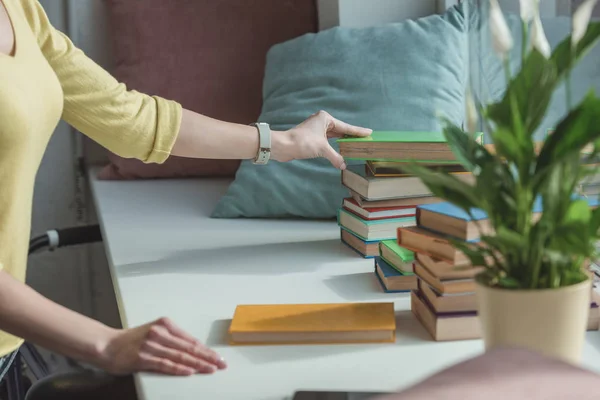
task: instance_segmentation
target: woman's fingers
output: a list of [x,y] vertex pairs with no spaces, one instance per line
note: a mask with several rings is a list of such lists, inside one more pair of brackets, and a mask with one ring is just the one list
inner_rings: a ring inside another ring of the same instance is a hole
[[141,350],[145,353],[149,353],[150,355],[165,359],[167,359],[173,363],[181,366],[185,368],[191,368],[195,371],[201,373],[213,373],[217,370],[216,366],[208,362],[201,358],[185,352],[164,346],[156,342],[148,341]]
[[155,372],[169,375],[188,376],[195,373],[195,369],[172,361],[167,358],[160,357],[147,353],[145,353],[140,355],[139,363],[140,362],[139,370],[150,372]]
[[158,323],[164,326],[169,332],[175,336],[195,344],[199,344],[199,341],[195,338],[176,325],[168,318],[164,317],[164,318],[159,319]]
[[216,366],[220,369],[226,368],[226,363],[217,353],[205,347],[195,340],[192,342],[173,335],[167,328],[162,325],[153,325],[148,332],[148,339],[170,348],[187,353],[195,357],[200,358]]
[[346,168],[346,164],[344,158],[337,152],[325,141],[325,146],[322,151],[322,156],[330,161],[333,166],[338,169],[343,170]]
[[339,120],[327,114],[327,137],[341,137],[345,135],[361,137],[366,137],[372,134],[372,130],[371,129],[355,126]]

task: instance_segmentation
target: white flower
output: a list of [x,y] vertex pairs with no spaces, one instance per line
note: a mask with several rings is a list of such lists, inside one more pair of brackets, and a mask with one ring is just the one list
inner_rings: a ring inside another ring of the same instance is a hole
[[544,31],[542,23],[538,12],[536,14],[533,20],[531,32],[531,40],[532,46],[540,52],[545,58],[549,58],[551,55],[551,47],[548,41]]
[[572,19],[572,45],[576,46],[586,33],[587,29],[594,7],[598,0],[585,0],[577,9],[573,14]]
[[465,98],[467,130],[470,133],[475,133],[477,130],[478,120],[478,116],[476,108],[473,97],[471,93],[470,89],[467,89],[467,94],[466,92]]
[[490,10],[489,21],[493,47],[497,54],[498,54],[503,58],[507,57],[507,53],[513,48],[513,41],[511,33],[497,0],[490,0]]
[[538,9],[540,0],[520,0],[520,15],[521,19],[525,22],[529,22],[533,20],[535,16],[539,14]]

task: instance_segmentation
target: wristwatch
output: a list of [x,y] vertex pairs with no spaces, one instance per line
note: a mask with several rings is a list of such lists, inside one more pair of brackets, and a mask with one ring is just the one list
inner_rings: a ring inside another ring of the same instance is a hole
[[257,127],[259,135],[259,146],[256,158],[253,161],[254,164],[258,164],[263,165],[267,164],[269,160],[271,152],[271,130],[269,124],[261,122],[251,124],[251,125]]

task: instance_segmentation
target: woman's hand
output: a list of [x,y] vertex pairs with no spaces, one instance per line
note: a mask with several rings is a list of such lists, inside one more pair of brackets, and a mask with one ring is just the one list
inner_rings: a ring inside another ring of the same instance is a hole
[[332,148],[327,139],[334,137],[342,137],[346,135],[361,137],[369,136],[373,131],[370,129],[354,126],[336,119],[324,111],[319,111],[297,126],[285,132],[273,132],[272,157],[275,161],[285,162],[297,159],[302,159],[323,157],[329,160],[334,167],[341,169],[345,169],[346,165],[342,156]]
[[167,318],[162,318],[150,323],[134,328],[116,331],[101,351],[100,360],[100,367],[114,374],[127,374],[135,372],[154,372],[164,374],[185,376],[197,373],[212,373],[220,369],[226,369],[226,362],[217,354],[186,333]]

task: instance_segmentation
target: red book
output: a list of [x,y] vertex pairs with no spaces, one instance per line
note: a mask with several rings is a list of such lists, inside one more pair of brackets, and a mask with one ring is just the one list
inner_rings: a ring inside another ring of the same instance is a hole
[[362,207],[352,198],[346,198],[343,202],[344,209],[366,220],[376,220],[403,217],[411,217],[415,216],[416,210],[416,205],[412,205],[391,207]]

